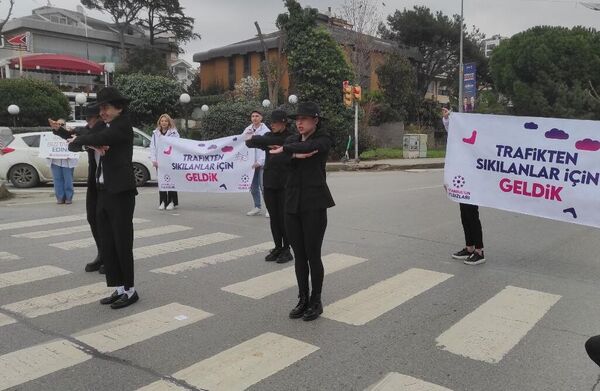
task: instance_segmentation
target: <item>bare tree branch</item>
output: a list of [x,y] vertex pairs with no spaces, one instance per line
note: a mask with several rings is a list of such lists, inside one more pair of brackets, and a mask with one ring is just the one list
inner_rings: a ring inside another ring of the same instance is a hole
[[[4,26],[8,21],[10,18],[14,6],[15,0],[9,0],[9,9],[6,17],[4,20],[0,21],[0,32],[2,31]],[[0,3],[1,5],[1,1]]]

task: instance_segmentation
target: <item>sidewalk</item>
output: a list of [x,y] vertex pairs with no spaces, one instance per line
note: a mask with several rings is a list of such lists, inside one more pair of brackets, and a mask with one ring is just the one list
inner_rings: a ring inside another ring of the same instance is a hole
[[374,160],[367,160],[356,163],[352,160],[346,163],[338,162],[333,162],[327,163],[326,171],[348,171],[371,170],[375,170],[379,171],[384,170],[397,170],[420,169],[444,168],[444,158],[416,158],[414,159],[396,159]]

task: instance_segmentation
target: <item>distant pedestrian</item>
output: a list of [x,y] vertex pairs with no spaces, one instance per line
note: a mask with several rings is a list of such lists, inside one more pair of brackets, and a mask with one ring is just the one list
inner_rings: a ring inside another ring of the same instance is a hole
[[[285,186],[289,172],[290,154],[274,154],[266,153],[263,178],[264,194],[265,205],[270,216],[270,226],[275,246],[265,258],[265,261],[274,261],[278,263],[284,263],[293,260],[285,228]],[[246,145],[250,148],[259,148],[268,152],[271,146],[283,145],[286,139],[293,134],[288,129],[288,122],[287,113],[282,110],[274,110],[271,115],[271,131],[262,135],[250,134],[246,135]]]
[[[156,150],[158,141],[163,137],[172,137],[179,138],[180,136],[176,128],[174,120],[167,114],[162,114],[157,121],[157,127],[153,132],[150,147],[150,158],[154,167],[158,170],[157,150]],[[172,210],[178,206],[178,193],[175,191],[159,191],[159,210]]]
[[[285,219],[286,231],[294,251],[296,276],[299,288],[299,302],[289,314],[290,318],[302,318],[306,321],[314,320],[322,314],[323,308],[321,297],[324,274],[324,270],[321,255],[321,249],[327,225],[327,209],[335,205],[326,181],[326,162],[334,141],[327,132],[322,129],[323,121],[319,106],[312,102],[303,102],[298,104],[297,113],[290,117],[295,120],[299,134],[290,136],[283,146],[270,150],[272,154],[286,153],[291,157],[290,170],[286,186]],[[309,274],[312,293],[309,297]]]
[[[265,151],[258,149],[254,149],[250,156],[253,161],[254,174],[251,184],[250,192],[252,196],[254,207],[246,214],[249,216],[254,216],[262,214],[261,201],[261,194],[263,189],[262,185],[263,175],[263,169],[265,162]],[[251,123],[244,131],[242,135],[244,136],[253,135],[263,135],[271,130],[262,122],[263,118],[262,112],[256,110],[251,113]]]
[[[486,262],[484,252],[482,226],[479,217],[479,210],[478,205],[460,203],[461,221],[465,238],[465,247],[461,250],[452,254],[452,258],[459,260],[463,260],[463,263],[469,265],[478,265]],[[442,110],[442,120],[445,128],[449,132],[449,121],[450,111],[444,107]]]
[[[48,165],[50,166],[53,178],[53,187],[57,202],[57,204],[72,204],[72,200],[74,195],[73,174],[79,160],[79,156],[77,154],[76,157],[62,159],[50,158],[46,159]],[[59,119],[55,122],[59,127],[65,129],[66,121],[63,119]],[[53,130],[53,134],[57,135],[57,131]]]

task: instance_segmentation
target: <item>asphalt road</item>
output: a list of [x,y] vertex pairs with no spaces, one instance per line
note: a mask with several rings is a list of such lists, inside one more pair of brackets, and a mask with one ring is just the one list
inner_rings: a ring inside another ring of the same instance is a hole
[[143,187],[136,204],[136,237],[136,287],[142,299],[132,307],[116,311],[98,304],[95,297],[111,291],[102,287],[103,276],[84,272],[82,267],[96,255],[85,226],[85,188],[79,186],[72,206],[55,205],[50,186],[19,193],[16,199],[0,202],[0,390],[136,390],[161,380],[154,389],[340,390],[363,390],[382,380],[388,373],[400,374],[386,379],[390,390],[593,390],[600,371],[584,352],[585,339],[600,332],[600,268],[597,229],[482,208],[487,264],[469,267],[449,257],[463,246],[458,205],[445,198],[441,170],[329,173],[328,180],[337,205],[331,209],[323,251],[326,256],[323,298],[326,314],[312,323],[289,319],[287,314],[297,301],[291,263],[282,265],[264,262],[264,250],[255,246],[271,240],[267,218],[244,216],[251,205],[251,195],[180,194],[180,208],[171,212],[157,210],[157,187]]

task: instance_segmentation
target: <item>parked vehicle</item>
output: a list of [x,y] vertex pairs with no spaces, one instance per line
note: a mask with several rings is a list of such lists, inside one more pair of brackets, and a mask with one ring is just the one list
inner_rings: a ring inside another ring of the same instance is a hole
[[[0,180],[9,180],[17,188],[28,188],[37,186],[41,183],[52,182],[52,174],[50,168],[47,164],[46,159],[38,157],[39,151],[40,135],[45,132],[35,132],[21,133],[13,135],[9,128],[0,128],[2,136],[2,147],[0,155]],[[133,166],[137,186],[143,186],[149,181],[156,181],[156,169],[152,167],[152,163],[149,158],[150,137],[138,129],[134,128]],[[86,182],[88,171],[88,152],[81,152],[78,164],[74,171],[74,182]],[[72,127],[83,126],[80,122],[71,122],[66,125]]]

